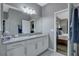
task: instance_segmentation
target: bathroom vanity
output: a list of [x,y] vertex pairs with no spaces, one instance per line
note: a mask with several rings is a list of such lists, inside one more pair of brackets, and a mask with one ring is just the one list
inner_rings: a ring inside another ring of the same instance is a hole
[[4,52],[5,50],[4,54],[7,56],[35,56],[40,54],[46,50],[48,49],[48,35],[42,34],[37,35],[27,36],[22,36],[9,39],[11,40],[5,41],[2,43],[4,48]]
[[[48,41],[48,35],[46,34],[41,34],[43,33],[42,30],[42,26],[39,26],[39,21],[36,21],[42,16],[40,16],[41,14],[39,13],[38,15],[38,11],[40,12],[40,8],[39,10],[37,10],[39,6],[35,4],[34,5],[38,7],[35,8],[34,6],[34,8],[36,12],[37,13],[32,15],[23,12],[23,11],[16,7],[9,4],[4,3],[3,5],[2,12],[3,16],[2,17],[2,25],[1,23],[2,27],[2,30],[0,40],[0,55],[5,56],[34,56],[39,55],[44,52],[44,51],[48,49],[49,41],[48,43],[49,39]],[[26,4],[29,6],[31,5]],[[6,9],[7,7],[7,11]],[[20,35],[21,34],[23,35]],[[8,36],[10,37],[7,37]]]

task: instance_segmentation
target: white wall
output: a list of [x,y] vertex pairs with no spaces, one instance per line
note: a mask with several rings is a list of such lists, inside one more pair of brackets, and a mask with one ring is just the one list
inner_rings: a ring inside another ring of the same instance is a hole
[[51,23],[52,23],[52,18],[50,17],[42,17],[42,33],[46,33],[45,34],[49,33],[50,29],[54,28],[53,27]]
[[68,17],[68,10],[64,10],[66,11],[63,11],[57,14],[57,17],[61,19],[67,19]]
[[[54,13],[61,10],[66,9],[68,6],[68,4],[64,3],[51,3],[49,4],[45,5],[47,6],[42,7],[42,32],[45,33],[49,33],[51,29],[54,29]],[[50,48],[54,48],[54,33],[52,33],[53,38],[49,40],[49,46]]]
[[35,10],[37,14],[32,16],[31,15],[32,19],[35,18],[33,19],[38,18],[42,17],[41,16],[41,10],[42,12],[41,6],[40,6],[35,3],[5,3],[16,8],[18,8],[18,9],[23,11],[22,8],[23,7],[25,6],[28,7],[35,9]]
[[42,32],[42,18],[38,18],[40,19],[33,20],[35,21],[34,24],[35,28],[34,29],[35,33],[40,32]]
[[50,29],[52,29],[52,27],[53,27],[51,23],[52,23],[52,17],[44,17],[46,18],[42,17],[33,21],[35,21],[35,30],[34,28],[35,32],[41,32],[45,34],[48,34]]
[[[46,5],[47,5],[42,8],[42,17],[43,17],[43,21],[44,21],[43,24],[47,24],[45,26],[42,26],[45,27],[46,26],[46,28],[43,29],[44,32],[49,32],[51,28],[54,28],[54,14],[56,12],[64,9],[67,8],[67,4],[64,3],[51,3]],[[45,23],[46,21],[47,23]],[[48,26],[48,27],[47,26]],[[49,29],[48,29],[49,28]]]
[[52,39],[49,40],[49,47],[53,49],[54,47],[54,32],[50,33],[50,31],[54,29],[54,13],[61,10],[66,9],[68,6],[68,4],[64,3],[52,3],[48,4],[42,7],[42,17],[39,19],[37,19],[36,24],[35,28],[36,26],[36,30],[34,31],[39,32],[41,32],[45,34],[52,34],[51,37],[52,35]]

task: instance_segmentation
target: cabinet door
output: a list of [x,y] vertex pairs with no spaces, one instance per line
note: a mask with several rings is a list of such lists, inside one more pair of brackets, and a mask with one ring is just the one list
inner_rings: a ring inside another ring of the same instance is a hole
[[27,55],[30,56],[35,56],[36,54],[35,49],[36,51],[35,46],[35,44],[33,43],[29,44],[27,46]]
[[48,37],[44,37],[43,40],[43,47],[44,45],[43,49],[47,49],[49,44],[48,43]]
[[37,49],[38,53],[39,54],[43,52],[43,50],[42,52],[43,46],[42,42],[43,38],[38,38],[37,43],[36,41],[37,45],[38,49],[37,47],[38,51]]
[[44,46],[43,44],[45,50],[46,49],[48,48],[48,37],[44,37],[43,40]]
[[27,56],[35,56],[36,54],[36,48],[38,47],[34,47],[37,45],[35,45],[36,43],[36,39],[31,39],[33,40],[27,40],[29,41],[25,42],[25,51]]
[[13,47],[7,50],[7,55],[10,56],[24,56],[25,54],[24,46],[22,45],[19,45],[15,46],[11,46]]

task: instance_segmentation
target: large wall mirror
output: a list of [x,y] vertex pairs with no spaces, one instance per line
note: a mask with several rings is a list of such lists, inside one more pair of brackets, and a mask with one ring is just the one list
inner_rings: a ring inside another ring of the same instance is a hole
[[[31,24],[35,22],[31,22],[32,19],[35,19],[39,17],[37,16],[38,14],[36,14],[36,12],[33,12],[34,14],[32,14],[32,11],[31,14],[27,14],[25,11],[21,10],[22,8],[19,8],[21,4],[16,4],[14,8],[14,5],[13,6],[8,4],[3,4],[3,19],[2,19],[2,22],[3,24],[2,25],[3,25],[3,33],[7,32],[8,33],[12,34],[12,35],[20,34],[21,33],[27,34],[27,33],[34,33],[34,30],[33,29],[34,29],[34,24]],[[37,11],[35,9],[33,11]],[[16,8],[16,6],[19,6]],[[36,8],[36,7],[33,7]],[[23,5],[22,6],[23,6]],[[26,5],[27,6],[27,5]],[[29,5],[28,6],[29,6]],[[31,6],[31,5],[30,5]],[[36,6],[36,5],[35,6]],[[25,7],[24,7],[25,8]],[[30,9],[31,9],[31,8]]]

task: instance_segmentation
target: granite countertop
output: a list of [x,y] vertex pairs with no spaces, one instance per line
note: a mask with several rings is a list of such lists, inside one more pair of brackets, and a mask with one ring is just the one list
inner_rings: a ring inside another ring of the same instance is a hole
[[45,36],[47,35],[45,34],[38,34],[40,35],[36,35],[26,36],[21,36],[13,38],[9,39],[11,40],[4,41],[1,43],[6,44],[17,42],[27,40],[40,37]]

